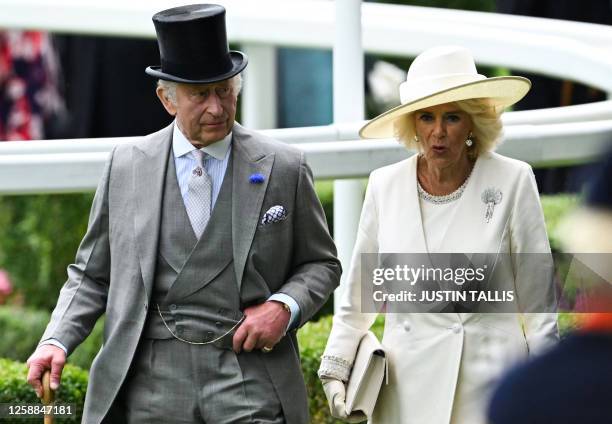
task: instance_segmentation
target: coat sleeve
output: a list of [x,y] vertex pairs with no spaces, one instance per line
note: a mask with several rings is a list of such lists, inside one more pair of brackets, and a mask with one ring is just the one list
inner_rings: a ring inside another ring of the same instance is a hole
[[371,177],[366,193],[359,224],[355,247],[352,254],[351,262],[347,277],[341,286],[342,293],[339,307],[337,312],[334,316],[332,329],[322,359],[319,376],[333,378],[346,381],[356,354],[359,342],[375,321],[377,313],[371,312],[362,312],[361,286],[362,282],[362,253],[378,253],[378,229],[374,182],[375,178]]
[[57,304],[41,340],[56,339],[66,347],[69,354],[89,335],[97,320],[105,311],[110,275],[109,220],[108,197],[109,181],[112,163],[112,159],[115,149],[113,149],[107,162],[93,201],[86,233],[77,251],[75,262],[67,267],[68,278],[60,292]]
[[285,283],[278,292],[286,294],[295,300],[300,309],[299,326],[303,325],[320,309],[339,283],[341,272],[341,267],[333,240],[330,236],[322,206],[317,196],[314,186],[312,172],[305,161],[304,154],[301,154],[298,180],[296,188],[296,200],[294,226],[292,273]]
[[554,271],[553,261],[547,235],[543,213],[534,176],[530,166],[525,165],[521,172],[511,218],[510,238],[512,259],[519,309],[522,313],[522,325],[530,354],[540,352],[552,345],[558,340],[558,333],[556,308],[557,304],[553,281]]

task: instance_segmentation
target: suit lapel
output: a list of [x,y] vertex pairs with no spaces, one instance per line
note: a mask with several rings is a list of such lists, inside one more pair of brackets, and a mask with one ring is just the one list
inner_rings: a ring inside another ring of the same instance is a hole
[[171,148],[173,124],[147,137],[145,143],[137,145],[134,151],[132,191],[135,197],[134,225],[135,235],[143,282],[148,296],[150,296],[153,284],[159,237],[163,190],[168,160]]
[[[239,290],[241,285],[246,261],[261,214],[262,205],[274,161],[274,153],[267,154],[261,149],[260,144],[252,135],[239,125],[235,124],[233,130],[232,152],[233,156],[232,219],[232,236],[235,271]],[[264,177],[262,183],[251,183],[250,178],[254,174],[259,174]]]

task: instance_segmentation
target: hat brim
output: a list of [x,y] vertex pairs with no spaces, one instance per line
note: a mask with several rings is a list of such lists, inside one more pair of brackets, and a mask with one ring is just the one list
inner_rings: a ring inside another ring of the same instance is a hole
[[146,74],[159,79],[181,83],[194,84],[199,84],[212,83],[226,80],[238,74],[247,66],[248,60],[247,56],[243,53],[239,51],[230,51],[230,57],[233,65],[231,70],[225,73],[212,77],[200,79],[188,79],[167,73],[161,71],[161,66],[150,66],[145,69]]
[[394,121],[401,116],[424,108],[468,99],[487,98],[492,102],[492,106],[502,109],[519,101],[528,93],[532,83],[526,78],[514,76],[488,78],[456,86],[414,100],[395,107],[373,119],[361,128],[359,133],[362,138],[390,138],[394,136]]

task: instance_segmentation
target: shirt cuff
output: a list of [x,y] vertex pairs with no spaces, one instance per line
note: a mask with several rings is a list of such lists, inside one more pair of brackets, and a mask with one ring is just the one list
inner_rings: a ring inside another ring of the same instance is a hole
[[59,340],[52,338],[50,339],[45,340],[41,342],[40,342],[39,346],[44,345],[53,345],[60,348],[64,351],[67,356],[68,352],[67,349]]
[[291,314],[289,322],[286,331],[290,331],[291,329],[296,328],[299,323],[300,314],[300,310],[299,306],[295,300],[290,296],[283,293],[277,293],[272,295],[268,299],[268,301],[277,301],[285,304],[290,307]]

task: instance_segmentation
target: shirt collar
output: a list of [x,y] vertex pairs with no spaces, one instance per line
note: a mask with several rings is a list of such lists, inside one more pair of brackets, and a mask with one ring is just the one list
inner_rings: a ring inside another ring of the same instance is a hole
[[[173,131],[173,152],[175,157],[181,157],[190,153],[191,151],[196,150],[196,147],[192,145],[180,130],[175,120]],[[218,160],[223,160],[226,156],[230,148],[232,137],[232,131],[225,138],[200,149],[202,151],[208,154]]]

